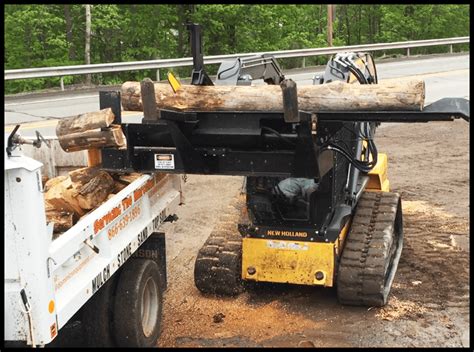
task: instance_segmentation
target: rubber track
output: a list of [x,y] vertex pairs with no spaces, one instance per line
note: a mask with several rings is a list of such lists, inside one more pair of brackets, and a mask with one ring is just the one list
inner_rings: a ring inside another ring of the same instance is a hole
[[[400,199],[399,194],[388,192],[364,192],[358,203],[349,234],[346,239],[338,269],[337,284],[337,291],[339,302],[343,304],[367,306],[382,306],[386,304],[390,288],[387,284],[391,286],[391,282],[386,282],[388,267],[398,241],[394,236],[394,229],[398,206]],[[395,271],[399,262],[395,262],[390,271]]]
[[242,239],[237,226],[243,215],[243,209],[245,205],[245,201],[240,197],[233,201],[222,215],[208,238],[198,253],[195,264],[194,273],[195,286],[203,293],[210,293],[224,295],[235,295],[242,292],[244,287],[241,277],[242,247]]

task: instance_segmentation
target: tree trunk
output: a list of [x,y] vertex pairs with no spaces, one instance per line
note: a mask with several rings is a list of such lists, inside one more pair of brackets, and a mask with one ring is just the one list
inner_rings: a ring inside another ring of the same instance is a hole
[[332,6],[334,5],[327,5],[327,36],[328,46],[331,47],[333,46],[333,19],[332,14],[333,14],[332,10]]
[[362,7],[360,6],[358,6],[358,40],[357,44],[360,45],[361,43],[361,17]]
[[319,18],[318,23],[319,27],[318,30],[318,34],[319,34],[323,33],[322,27],[323,19],[323,13],[322,15],[323,9],[323,5],[321,4],[319,8]]
[[346,24],[347,36],[347,40],[346,44],[349,45],[351,45],[351,37],[350,33],[351,33],[350,29],[349,12],[349,5],[345,5],[345,16]]
[[371,10],[369,11],[368,12],[368,19],[369,37],[369,43],[374,43],[373,34],[373,24],[374,10],[374,6],[371,6]]
[[[297,87],[298,102],[299,110],[312,112],[334,110],[421,110],[424,105],[425,90],[424,81],[416,80],[396,82],[387,82],[371,85],[348,84],[341,82],[336,82],[320,85],[308,85]],[[184,111],[260,111],[283,112],[282,92],[280,86],[273,85],[251,86],[203,86],[183,85],[175,94],[169,84],[155,83],[155,89],[157,108]],[[143,111],[140,90],[140,82],[125,82],[122,86],[122,105],[125,111]]]
[[[85,41],[85,64],[88,65],[91,63],[90,60],[90,50],[91,28],[91,5],[85,5],[86,16],[86,20]],[[86,83],[87,85],[91,85],[91,74],[87,74],[86,77]]]
[[72,18],[70,12],[70,6],[72,5],[67,4],[65,5],[64,6],[64,11],[66,26],[66,37],[68,45],[68,56],[69,60],[74,61],[75,59],[76,54],[75,53],[75,49],[73,43],[73,36],[72,32],[73,24]]

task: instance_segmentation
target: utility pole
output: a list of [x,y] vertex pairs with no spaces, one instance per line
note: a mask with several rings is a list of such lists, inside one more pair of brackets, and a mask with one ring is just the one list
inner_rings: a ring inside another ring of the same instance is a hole
[[327,36],[328,46],[331,47],[333,46],[333,5],[327,5]]
[[[86,15],[86,20],[85,41],[85,64],[88,65],[90,64],[90,50],[91,28],[91,5],[85,5]],[[91,74],[87,74],[86,79],[86,85],[91,85]]]

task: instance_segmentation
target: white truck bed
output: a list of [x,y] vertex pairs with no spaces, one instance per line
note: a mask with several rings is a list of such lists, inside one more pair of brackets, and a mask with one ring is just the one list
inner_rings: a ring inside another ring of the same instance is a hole
[[[143,175],[100,206],[83,217],[65,233],[53,241],[52,224],[46,224],[40,169],[42,164],[25,156],[20,155],[7,158],[5,168],[5,217],[6,221],[5,238],[5,341],[26,341],[31,345],[44,345],[52,341],[67,322],[127,260],[152,233],[156,232],[165,219],[174,212],[182,200],[180,175]],[[27,301],[22,300],[22,289]]]

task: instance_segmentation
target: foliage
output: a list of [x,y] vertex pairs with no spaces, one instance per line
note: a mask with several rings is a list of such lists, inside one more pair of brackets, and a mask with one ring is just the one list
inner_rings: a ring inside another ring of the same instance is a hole
[[[203,30],[204,55],[213,55],[323,47],[327,46],[327,5],[229,4],[170,4],[140,5],[126,4],[92,4],[91,63],[100,63],[151,60],[156,59],[186,57],[190,56],[189,36],[185,26],[187,22],[201,23]],[[16,4],[4,5],[5,46],[4,69],[13,69],[84,64],[85,14],[84,4],[64,4],[24,5]],[[335,7],[333,46],[370,43],[428,39],[469,35],[469,5],[447,4],[407,4],[391,5],[373,4],[363,5],[339,4]],[[46,78],[6,82],[6,93],[13,93],[57,86],[60,78]],[[156,79],[156,70],[126,72],[92,75],[95,84],[117,84],[126,80],[136,80],[146,75]],[[301,67],[302,58],[280,60],[283,68]],[[306,66],[326,63],[327,57],[305,58]],[[188,77],[192,69],[188,67],[172,69],[179,77]],[[420,49],[416,53],[428,53],[444,51],[448,48],[427,47]],[[69,76],[64,79],[65,84],[81,83],[85,77]],[[214,74],[218,66],[214,65],[208,67],[209,74]],[[161,70],[161,79],[166,76],[165,70]]]

